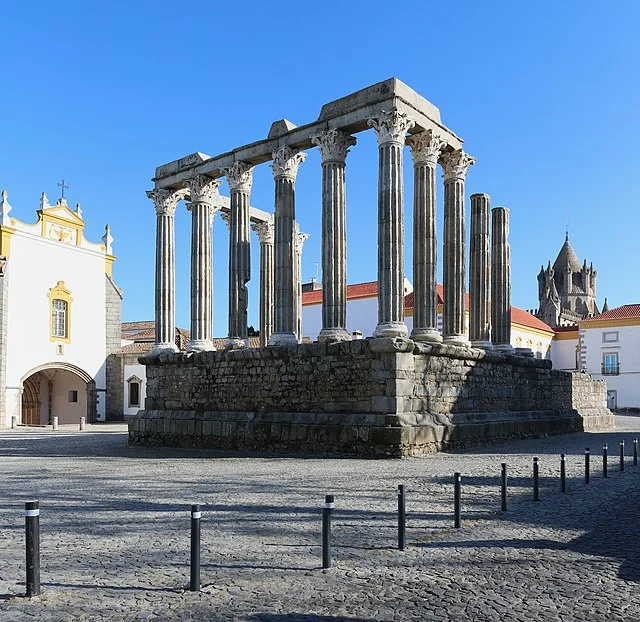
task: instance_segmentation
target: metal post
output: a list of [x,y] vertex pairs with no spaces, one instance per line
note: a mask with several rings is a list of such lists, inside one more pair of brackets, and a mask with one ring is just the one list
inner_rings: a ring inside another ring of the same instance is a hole
[[533,498],[534,502],[540,501],[539,494],[539,470],[538,457],[533,457]]
[[585,451],[585,484],[588,484],[590,480],[590,448],[586,448]]
[[503,512],[507,511],[507,463],[503,462],[501,465],[501,511]]
[[604,444],[603,449],[603,478],[607,478],[608,474],[608,449],[607,444]]
[[633,464],[635,467],[638,463],[638,440],[636,437],[633,442]]
[[620,471],[624,471],[624,440],[620,440],[620,464],[619,469]]
[[406,518],[405,495],[404,485],[399,484],[397,493],[398,497],[398,550],[405,550],[406,540]]
[[81,431],[85,430],[86,420],[86,419],[83,415],[81,418],[80,416],[79,430]]
[[564,452],[561,456],[560,468],[561,488],[561,492],[566,493],[566,463],[565,456]]
[[200,556],[201,516],[201,504],[191,504],[191,557],[190,580],[190,591],[200,591]]
[[323,569],[331,568],[331,521],[332,511],[334,507],[334,495],[325,495],[325,503],[322,514],[322,565]]
[[58,430],[58,426],[59,418],[56,416],[55,415],[52,419],[52,429],[54,430]]
[[16,416],[12,416],[11,419],[11,428],[14,429],[17,427],[17,418]]
[[39,501],[25,502],[25,509],[24,513],[25,517],[26,555],[26,596],[29,597],[39,595],[41,591],[40,584],[40,554]]
[[454,473],[454,528],[461,528],[461,473]]

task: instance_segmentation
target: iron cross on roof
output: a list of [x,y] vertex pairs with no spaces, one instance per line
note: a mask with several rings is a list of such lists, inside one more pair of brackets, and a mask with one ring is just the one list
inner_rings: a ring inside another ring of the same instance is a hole
[[58,182],[57,186],[61,187],[61,198],[64,199],[64,193],[65,189],[69,189],[69,186],[64,184],[64,179],[62,179],[61,182]]

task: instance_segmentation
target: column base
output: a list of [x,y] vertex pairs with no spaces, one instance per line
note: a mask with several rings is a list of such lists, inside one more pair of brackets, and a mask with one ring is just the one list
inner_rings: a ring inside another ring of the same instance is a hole
[[318,336],[318,342],[338,342],[349,341],[352,339],[348,332],[343,328],[323,328],[320,332]]
[[298,340],[295,334],[292,332],[290,333],[276,333],[272,334],[268,342],[268,346],[283,346],[298,345]]
[[211,340],[190,340],[187,347],[187,352],[215,351],[216,349]]
[[475,341],[471,341],[471,346],[474,348],[481,349],[487,351],[491,350],[493,349],[493,345],[490,341],[482,340],[473,340]]
[[380,337],[387,338],[393,338],[397,337],[404,338],[408,338],[408,328],[404,322],[388,322],[384,323],[378,323],[372,337],[376,338]]
[[515,351],[514,347],[510,344],[493,344],[493,347],[494,351],[501,352],[507,354],[513,354]]
[[154,344],[154,345],[149,353],[149,356],[158,356],[162,354],[175,353],[179,351],[179,348],[173,343],[161,343],[159,344]]
[[410,338],[414,341],[419,342],[441,343],[443,340],[442,336],[438,330],[434,328],[413,328]]
[[471,343],[468,339],[466,335],[452,334],[454,335],[443,335],[443,343],[447,345],[453,345],[453,346],[469,348],[471,347]]
[[248,341],[237,337],[229,337],[225,343],[225,350],[233,350],[244,349],[248,347]]

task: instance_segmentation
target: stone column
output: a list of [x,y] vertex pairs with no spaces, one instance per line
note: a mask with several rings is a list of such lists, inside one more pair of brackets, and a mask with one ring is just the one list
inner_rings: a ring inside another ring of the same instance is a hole
[[186,197],[187,189],[169,190],[156,188],[155,190],[146,192],[147,196],[153,200],[157,214],[156,237],[155,296],[155,344],[151,351],[151,355],[169,352],[176,352],[178,348],[175,343],[175,245],[174,222],[175,210],[178,202]]
[[221,180],[212,179],[204,175],[198,175],[192,179],[186,182],[191,198],[187,208],[192,214],[191,251],[191,309],[190,340],[187,348],[189,352],[214,350],[212,339],[213,333],[213,287],[212,264],[212,225],[214,212],[213,201],[217,194]]
[[318,341],[336,342],[350,340],[350,336],[346,329],[346,211],[345,188],[345,162],[349,147],[356,144],[356,139],[337,129],[332,129],[311,138],[312,142],[319,147],[322,158],[322,281],[323,285],[322,300],[322,328],[318,336]]
[[231,167],[222,170],[228,180],[231,196],[230,240],[229,247],[229,330],[227,344],[228,348],[242,348],[248,346],[248,327],[247,323],[248,305],[248,290],[246,285],[250,278],[250,240],[249,199],[251,190],[253,166],[240,160]]
[[465,334],[465,280],[466,276],[465,253],[465,179],[469,168],[476,160],[461,150],[443,153],[440,160],[444,173],[444,232],[443,277],[444,300],[443,311],[443,341],[448,344],[469,347],[470,343]]
[[509,225],[509,210],[504,207],[497,207],[492,210],[492,239],[491,262],[491,308],[492,342],[495,349],[504,352],[514,352],[511,343],[511,281],[510,248],[508,241]]
[[274,313],[274,226],[272,222],[261,222],[252,224],[252,229],[257,233],[260,243],[260,345],[264,347],[267,345],[273,331]]
[[298,303],[298,293],[295,287],[295,181],[299,165],[303,162],[307,154],[291,148],[285,145],[274,152],[272,166],[275,182],[275,240],[274,244],[275,266],[275,298],[274,331],[269,340],[269,345],[285,345],[298,343],[296,336],[295,313]]
[[473,347],[488,350],[492,348],[490,337],[491,332],[489,295],[490,287],[490,197],[486,194],[473,194],[471,198],[471,228],[470,251],[470,278],[469,283],[470,301],[469,324],[469,336]]
[[373,337],[408,337],[408,330],[404,320],[404,224],[402,152],[406,133],[415,124],[408,116],[395,110],[389,112],[381,111],[380,116],[368,119],[368,124],[376,131],[379,147],[378,198],[378,322]]
[[297,340],[300,342],[302,338],[302,249],[305,241],[310,237],[309,234],[300,232],[298,223],[295,224],[295,254],[296,256],[294,278],[294,290],[296,293],[296,298],[297,302],[294,308],[294,324]]
[[409,136],[406,142],[411,147],[414,160],[414,208],[413,251],[414,311],[411,338],[416,341],[433,342],[441,342],[442,338],[437,327],[437,249],[436,226],[436,168],[440,153],[446,142],[429,130]]

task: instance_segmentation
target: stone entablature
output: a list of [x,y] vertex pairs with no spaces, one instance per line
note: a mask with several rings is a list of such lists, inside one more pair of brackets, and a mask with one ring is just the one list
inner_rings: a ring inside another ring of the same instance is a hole
[[550,362],[501,353],[437,344],[416,343],[403,339],[375,339],[336,343],[321,343],[238,351],[172,354],[140,359],[147,369],[147,395],[145,411],[130,421],[130,442],[137,443],[297,451],[316,451],[395,456],[418,454],[498,440],[613,426],[613,415],[606,409],[605,384],[582,375],[552,370]]

